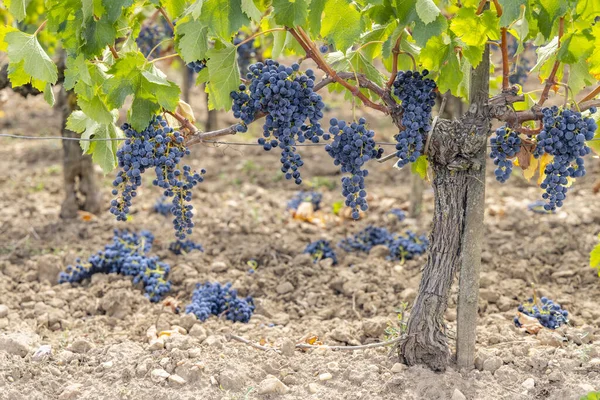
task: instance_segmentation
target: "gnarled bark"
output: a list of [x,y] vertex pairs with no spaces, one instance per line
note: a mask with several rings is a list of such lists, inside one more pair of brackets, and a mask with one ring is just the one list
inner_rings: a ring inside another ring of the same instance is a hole
[[[470,110],[459,120],[439,119],[430,137],[427,153],[434,175],[433,183],[435,202],[433,227],[430,237],[429,256],[423,271],[419,291],[409,318],[407,337],[399,346],[401,358],[409,365],[425,364],[433,370],[444,371],[449,361],[449,354],[443,316],[446,309],[450,289],[457,270],[462,267],[461,284],[466,283],[466,294],[461,292],[462,301],[459,313],[467,314],[472,327],[460,326],[458,334],[466,337],[459,352],[473,352],[480,256],[480,229],[483,223],[483,203],[485,183],[484,179],[486,142],[490,127],[489,119],[485,116],[488,97],[489,52],[486,48],[482,62],[471,74],[472,89]],[[469,363],[470,356],[459,357],[463,363]],[[477,274],[476,280],[472,274]],[[465,345],[472,342],[472,346]]]

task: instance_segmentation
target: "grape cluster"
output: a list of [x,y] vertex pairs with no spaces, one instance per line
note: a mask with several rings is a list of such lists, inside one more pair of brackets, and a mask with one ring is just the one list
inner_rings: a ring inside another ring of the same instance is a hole
[[399,221],[403,221],[406,217],[406,216],[405,212],[401,209],[397,208],[392,208],[394,209],[389,210],[387,214],[393,216],[395,216]]
[[253,39],[247,42],[240,45],[245,39],[244,35],[241,33],[239,31],[233,41],[233,45],[239,45],[237,48],[238,60],[238,64],[241,74],[244,75],[248,73],[248,69],[251,63],[252,59],[255,54],[254,49],[254,44],[255,40]]
[[201,252],[205,251],[200,243],[196,243],[191,240],[186,240],[184,241],[178,240],[170,243],[169,250],[176,255],[187,254],[194,250],[197,250]]
[[383,149],[377,147],[374,138],[374,131],[367,130],[365,125],[366,119],[360,118],[358,123],[354,122],[348,124],[343,120],[331,118],[329,131],[333,137],[333,143],[325,145],[325,150],[334,160],[334,165],[341,165],[341,173],[350,173],[350,177],[342,177],[342,194],[346,198],[345,205],[352,208],[352,218],[359,219],[359,209],[366,212],[368,208],[366,197],[365,182],[364,178],[368,175],[368,170],[363,168],[364,164],[372,159],[381,157]]
[[173,224],[175,229],[177,238],[184,239],[186,234],[190,234],[194,225],[192,221],[193,207],[189,203],[192,197],[191,189],[197,184],[203,181],[204,169],[200,173],[192,172],[190,167],[186,165],[179,169],[179,161],[190,152],[184,144],[184,137],[177,131],[170,128],[161,116],[155,116],[148,127],[141,132],[137,132],[128,124],[124,124],[122,128],[127,138],[122,146],[117,152],[118,164],[120,169],[113,183],[114,188],[112,192],[117,198],[111,201],[110,211],[121,221],[126,221],[132,202],[132,198],[136,196],[138,187],[142,184],[142,174],[148,169],[154,169],[157,178],[152,181],[154,185],[164,189],[164,195],[173,198],[171,212],[174,216]]
[[511,175],[513,164],[512,158],[521,150],[521,138],[519,137],[519,133],[505,126],[502,126],[495,130],[495,134],[490,140],[491,147],[490,158],[494,159],[494,164],[496,165],[495,176],[498,181],[502,183],[506,182]]
[[237,132],[247,132],[247,125],[254,120],[255,114],[260,113],[266,114],[265,122],[263,126],[263,137],[257,141],[266,151],[279,147],[282,151],[281,155],[282,171],[287,179],[294,179],[296,184],[300,184],[302,181],[299,169],[303,164],[301,157],[296,151],[296,143],[302,143],[308,140],[313,143],[317,143],[322,135],[326,141],[329,135],[324,135],[319,121],[322,119],[324,104],[320,96],[313,91],[315,76],[312,70],[308,69],[305,73],[300,73],[298,64],[287,67],[272,60],[266,60],[265,63],[258,63],[250,65],[247,77],[251,82],[249,87],[243,84],[239,86],[239,91],[230,93],[233,100],[232,110],[236,118],[240,118],[243,122],[237,125]]
[[168,199],[164,196],[161,196],[155,203],[153,207],[154,212],[155,212],[164,216],[167,216],[171,214],[171,212],[172,204],[166,201]]
[[151,249],[154,238],[150,232],[144,230],[139,234],[115,230],[112,244],[105,245],[104,249],[89,257],[87,262],[77,258],[75,266],[67,266],[66,271],[59,273],[59,283],[77,283],[89,278],[95,273],[115,273],[133,277],[133,284],[141,283],[144,287],[145,296],[153,302],[159,301],[161,297],[171,289],[171,282],[167,280],[170,269],[169,265],[159,261],[157,256],[150,257],[147,255]]
[[398,167],[402,167],[410,162],[415,162],[418,157],[423,153],[427,134],[431,129],[431,118],[432,108],[435,104],[436,92],[436,85],[433,80],[425,78],[429,73],[426,69],[420,73],[417,71],[399,71],[394,82],[394,94],[401,102],[403,112],[402,117],[402,124],[404,129],[395,136],[397,142],[396,146],[397,154],[399,158]]
[[308,244],[303,253],[306,253],[311,255],[313,259],[313,263],[316,263],[321,260],[328,258],[332,259],[334,265],[337,264],[337,257],[334,251],[331,247],[329,241],[323,240],[318,240]]
[[[550,329],[556,329],[562,325],[568,323],[568,311],[560,308],[562,307],[546,297],[541,297],[541,306],[535,302],[533,298],[529,298],[528,301],[518,306],[518,311],[524,314],[537,319],[541,324],[543,326]],[[518,317],[514,317],[514,322],[517,327],[522,327]]]
[[137,38],[136,39],[136,43],[141,52],[146,58],[151,59],[158,54],[156,53],[150,54],[159,44],[162,41],[166,38],[173,36],[173,30],[166,20],[162,19],[161,22],[143,25]]
[[231,282],[222,286],[220,283],[213,283],[207,282],[203,284],[197,284],[192,296],[191,303],[186,306],[186,313],[192,313],[201,321],[205,321],[211,315],[219,316],[224,313],[227,320],[248,323],[255,309],[252,297],[239,298],[236,290],[231,288]]
[[383,245],[387,246],[390,252],[388,259],[393,260],[400,260],[402,261],[411,259],[418,255],[424,254],[429,243],[428,239],[424,236],[418,236],[410,231],[406,231],[406,236],[390,233],[387,229],[379,227],[369,226],[351,237],[342,240],[338,245],[342,249],[349,252],[356,252],[356,251],[368,253],[374,247],[378,245]]
[[287,204],[287,210],[297,210],[301,203],[306,202],[311,202],[313,206],[313,210],[316,211],[320,209],[322,198],[322,194],[319,192],[309,191],[311,192],[305,191],[299,191]]
[[198,61],[194,61],[187,64],[188,69],[194,72],[195,73],[200,73],[206,66],[206,60],[196,60]]
[[[552,161],[545,166],[545,179],[540,186],[547,191],[541,197],[548,202],[543,208],[550,211],[562,206],[567,192],[568,178],[577,178],[585,175],[584,161],[583,157],[591,152],[590,148],[586,145],[586,141],[593,139],[597,126],[593,118],[583,116],[578,112],[554,106],[550,108],[542,108],[542,124],[543,128],[537,136],[537,143],[534,153],[536,157],[546,153],[554,157]],[[593,113],[597,110],[589,109]]]

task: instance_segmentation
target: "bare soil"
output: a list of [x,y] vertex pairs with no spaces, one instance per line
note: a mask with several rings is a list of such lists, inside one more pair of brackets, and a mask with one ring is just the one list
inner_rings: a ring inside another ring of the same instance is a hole
[[[366,217],[358,222],[344,221],[325,228],[292,220],[284,208],[299,187],[280,177],[278,154],[254,146],[198,145],[188,161],[195,168],[209,171],[194,195],[196,227],[192,238],[207,250],[176,257],[167,250],[173,236],[170,219],[151,212],[160,191],[148,180],[136,199],[132,221],[118,224],[108,211],[112,176],[101,179],[106,211],[90,219],[60,220],[59,213],[63,198],[61,141],[26,141],[1,138],[0,147],[0,399],[322,399],[577,399],[589,391],[600,390],[600,277],[588,265],[588,255],[600,230],[599,201],[592,189],[600,168],[597,158],[587,160],[588,176],[575,183],[562,210],[552,215],[534,214],[526,205],[542,196],[539,187],[515,174],[505,186],[496,182],[488,165],[486,212],[476,370],[460,372],[451,366],[445,373],[435,373],[419,366],[406,368],[390,347],[341,352],[327,350],[289,351],[290,345],[313,335],[326,344],[356,345],[382,341],[387,323],[396,320],[399,304],[414,301],[425,256],[402,263],[386,261],[384,251],[353,255],[338,249],[339,266],[324,262],[315,265],[302,251],[310,241],[323,238],[337,242],[372,223],[400,233],[408,229],[421,233],[428,232],[433,206],[431,188],[426,187],[422,217],[398,222],[385,215],[393,206],[406,208],[411,185],[408,171],[392,169],[392,162],[372,165],[368,181],[371,208]],[[115,228],[148,229],[156,236],[153,251],[172,266],[173,295],[185,306],[196,283],[208,281],[231,282],[240,293],[253,295],[258,309],[248,324],[233,323],[214,317],[203,323],[160,304],[150,303],[126,276],[99,275],[79,285],[56,284],[56,275],[79,256],[84,258],[109,244]],[[42,136],[59,135],[59,117],[39,98],[23,99],[10,93],[0,121],[1,132]],[[571,314],[571,325],[554,331],[545,330],[535,336],[519,331],[512,323],[518,303],[531,296],[533,288],[564,306]],[[305,183],[316,177],[338,185],[333,189],[321,188],[325,210],[341,198],[338,172],[321,146],[300,149],[306,163],[303,172]],[[395,132],[379,115],[366,113],[380,140],[389,140]],[[456,329],[456,288],[447,311],[447,331],[453,348]],[[258,350],[227,338],[232,333],[269,347],[287,349],[283,354]],[[165,348],[150,347],[147,332],[173,330],[183,328],[165,338]],[[326,117],[352,114],[348,103],[336,97]],[[52,347],[49,356],[33,356],[42,344]],[[249,259],[259,262],[255,275],[247,274]],[[225,140],[255,142],[246,135]],[[232,122],[224,113],[220,121],[222,126]]]

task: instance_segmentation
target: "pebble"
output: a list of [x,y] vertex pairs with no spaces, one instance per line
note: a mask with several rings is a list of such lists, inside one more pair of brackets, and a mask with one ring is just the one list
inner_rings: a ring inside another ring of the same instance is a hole
[[175,331],[183,335],[189,334],[188,333],[187,329],[186,329],[181,326],[176,325],[172,325],[171,328],[171,330]]
[[258,394],[285,394],[289,392],[290,388],[278,379],[274,377],[268,377],[261,382],[258,389]]
[[378,338],[382,336],[387,326],[387,322],[388,322],[387,318],[383,317],[377,317],[363,320],[362,326],[364,334],[369,337]]
[[503,365],[503,362],[501,358],[497,356],[492,356],[484,361],[483,364],[483,370],[491,372],[492,374],[497,370]]
[[339,372],[340,368],[338,363],[334,361],[332,361],[326,365],[327,369],[332,373],[336,373]]
[[67,386],[58,397],[59,400],[70,400],[78,398],[81,394],[81,390],[80,390],[82,386],[81,384],[73,384],[68,386]]
[[219,385],[226,391],[230,390],[231,391],[237,391],[241,390],[244,386],[245,381],[245,377],[241,374],[235,372],[235,371],[228,370],[220,373],[218,380]]
[[287,357],[291,357],[294,355],[295,351],[295,344],[292,340],[288,339],[284,339],[281,346],[281,351],[283,355]]
[[535,380],[532,378],[527,378],[521,385],[528,390],[532,390],[535,386]]
[[214,272],[223,272],[227,270],[228,268],[226,263],[222,261],[216,261],[211,264],[211,270]]
[[163,338],[156,338],[158,339],[153,339],[150,343],[148,350],[151,351],[161,350],[163,349],[165,345],[164,340]]
[[151,373],[151,378],[153,382],[159,383],[165,381],[170,375],[168,372],[163,369],[153,369]]
[[194,324],[189,331],[189,336],[194,337],[200,341],[200,342],[204,341],[207,337],[207,333],[206,329],[199,324]]
[[223,342],[224,340],[222,336],[221,336],[212,335],[207,337],[204,341],[204,343],[211,347],[220,348],[218,349],[223,348]]
[[106,361],[108,362],[103,362],[101,365],[103,369],[107,370],[113,367],[114,364],[113,361]]
[[88,341],[84,339],[77,339],[67,348],[71,351],[75,353],[83,354],[88,352],[92,348],[92,344]]
[[52,351],[52,349],[50,345],[41,345],[35,352],[32,357],[32,360],[37,361],[41,361],[47,359],[51,355]]
[[4,318],[8,316],[8,314],[9,310],[7,306],[3,304],[0,304],[0,318]]
[[29,353],[30,349],[30,339],[27,335],[19,333],[13,333],[4,336],[0,336],[0,350],[17,356],[24,357]]
[[202,354],[202,350],[199,348],[191,348],[188,352],[188,357],[191,358],[200,358]]
[[179,322],[180,326],[181,326],[189,332],[196,323],[197,321],[197,317],[192,313],[185,313],[180,318]]
[[405,365],[401,363],[396,363],[392,366],[391,371],[393,373],[400,373],[404,371],[407,368],[406,365]]
[[323,373],[319,375],[319,380],[322,381],[327,381],[332,379],[333,377],[331,373]]
[[276,287],[276,292],[281,295],[291,292],[294,290],[294,287],[290,282],[286,281],[284,282],[283,282]]
[[159,364],[161,367],[165,367],[170,363],[170,359],[166,357],[162,358],[159,362]]
[[466,400],[466,397],[459,389],[455,388],[452,395],[451,400]]
[[311,383],[308,385],[308,389],[309,393],[314,394],[318,392],[319,390],[319,386],[315,383]]
[[178,375],[174,374],[173,375],[169,375],[168,380],[169,384],[172,386],[177,387],[182,386],[186,383],[185,379]]

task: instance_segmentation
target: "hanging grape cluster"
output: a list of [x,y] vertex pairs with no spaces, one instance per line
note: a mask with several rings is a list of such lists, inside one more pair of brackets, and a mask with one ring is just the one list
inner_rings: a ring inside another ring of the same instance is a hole
[[118,165],[120,169],[113,183],[114,188],[112,194],[118,197],[111,202],[110,212],[115,215],[119,221],[126,221],[132,204],[132,200],[137,194],[137,190],[142,183],[142,174],[149,169],[154,169],[156,175],[153,184],[164,189],[164,195],[172,198],[172,207],[170,211],[174,216],[173,223],[177,238],[184,239],[187,234],[191,234],[194,225],[192,221],[193,212],[191,203],[192,195],[191,189],[197,184],[203,181],[204,169],[200,173],[194,172],[186,165],[180,169],[179,162],[189,151],[184,143],[184,137],[179,132],[168,126],[161,116],[157,115],[152,120],[149,126],[141,132],[137,132],[128,123],[121,126],[127,138],[121,148],[117,151]]
[[519,137],[519,133],[505,126],[502,126],[496,130],[494,135],[490,140],[491,149],[490,156],[493,159],[496,166],[495,172],[495,176],[498,181],[502,183],[506,182],[511,174],[513,166],[513,162],[512,158],[521,150],[521,138]]
[[[542,130],[537,136],[537,143],[534,154],[537,158],[545,153],[554,157],[546,166],[544,171],[545,177],[541,185],[545,192],[542,196],[547,203],[544,208],[549,211],[562,206],[568,190],[569,178],[577,178],[585,175],[584,161],[583,157],[590,153],[590,149],[585,142],[592,139],[597,128],[596,122],[590,117],[583,117],[581,113],[567,109],[562,109],[555,106],[549,108],[542,108]],[[591,108],[590,112],[595,113],[596,109]]]
[[431,129],[431,118],[432,108],[435,104],[435,100],[436,96],[435,91],[437,87],[433,80],[425,78],[429,73],[426,69],[420,73],[417,71],[399,71],[393,83],[395,96],[400,100],[403,113],[402,116],[402,124],[404,129],[395,136],[397,155],[399,159],[397,163],[398,167],[402,167],[410,162],[415,162],[419,156],[423,154],[427,134]]
[[[247,132],[247,125],[254,120],[255,114],[260,113],[266,114],[265,122],[263,126],[263,137],[258,142],[267,150],[278,147],[282,150],[281,157],[282,171],[287,179],[293,179],[299,185],[302,181],[299,169],[303,164],[301,157],[296,151],[296,143],[302,143],[308,140],[313,143],[318,143],[323,131],[319,122],[323,116],[322,110],[324,106],[321,97],[313,91],[315,77],[313,71],[309,69],[303,73],[299,72],[299,64],[293,64],[290,68],[271,60],[266,60],[265,64],[260,62],[250,66],[247,77],[250,82],[249,88],[242,84],[237,92],[232,92],[233,104],[232,109],[235,117],[243,120],[237,127],[237,132]],[[329,135],[323,137],[326,141]]]
[[359,210],[368,211],[367,197],[364,178],[368,175],[368,170],[363,167],[365,163],[372,159],[381,157],[383,149],[377,147],[374,138],[374,131],[365,129],[366,119],[360,118],[358,122],[347,123],[343,120],[331,118],[329,131],[333,138],[333,142],[325,146],[325,150],[334,160],[334,165],[340,165],[342,173],[350,173],[350,177],[342,177],[342,194],[346,198],[345,205],[352,208],[352,218],[359,219]]

